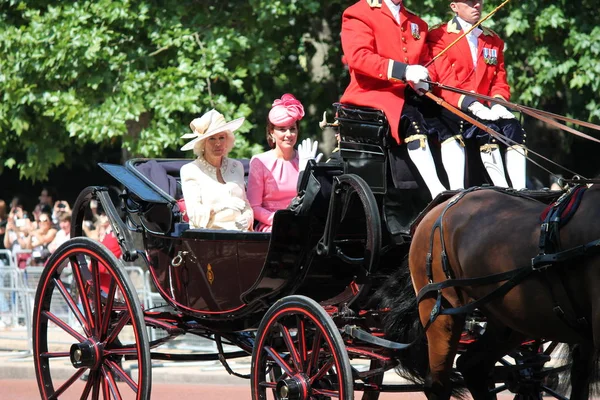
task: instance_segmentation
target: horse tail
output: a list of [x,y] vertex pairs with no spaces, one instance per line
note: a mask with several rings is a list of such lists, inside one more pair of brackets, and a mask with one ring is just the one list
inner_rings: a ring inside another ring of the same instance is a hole
[[[589,398],[597,398],[600,394],[600,352],[594,348],[593,359],[589,362],[590,368],[588,378],[590,383],[589,392]],[[580,373],[582,372],[569,368],[559,374],[551,375],[550,380],[547,384],[558,393],[565,395],[568,393],[571,385],[571,375]],[[552,353],[552,359],[564,360],[559,364],[573,365],[574,357],[579,357],[578,353],[585,352],[590,348],[582,349],[580,344],[562,344],[559,348]]]
[[401,343],[413,343],[408,349],[399,351],[394,355],[400,364],[397,370],[398,374],[404,378],[416,383],[424,383],[428,370],[428,348],[424,330],[420,320],[417,301],[408,266],[408,257],[404,258],[400,268],[391,275],[374,295],[373,299],[379,308],[389,310],[383,320],[383,328],[387,339]]
[[[400,343],[413,343],[408,349],[398,351],[393,355],[400,365],[395,369],[400,376],[416,384],[424,384],[427,378],[429,367],[428,345],[424,329],[420,319],[417,300],[408,265],[408,256],[406,256],[399,269],[390,276],[379,290],[377,290],[372,299],[379,308],[389,310],[383,320],[383,328],[387,339]],[[450,377],[452,384],[452,396],[461,399],[466,398],[467,393],[461,376],[453,370]]]

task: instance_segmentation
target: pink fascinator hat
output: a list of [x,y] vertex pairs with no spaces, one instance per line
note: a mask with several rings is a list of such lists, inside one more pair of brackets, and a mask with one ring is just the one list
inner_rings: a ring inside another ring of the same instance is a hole
[[304,109],[300,101],[295,98],[292,94],[286,93],[280,99],[276,99],[273,103],[272,108],[269,113],[268,118],[271,123],[276,126],[289,126],[302,119],[304,115]]

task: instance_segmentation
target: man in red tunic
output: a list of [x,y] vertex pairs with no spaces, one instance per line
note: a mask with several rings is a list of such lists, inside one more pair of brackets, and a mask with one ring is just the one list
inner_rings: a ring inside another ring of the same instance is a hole
[[341,39],[344,55],[350,71],[351,81],[341,99],[342,103],[371,107],[383,110],[390,125],[391,133],[397,145],[390,150],[390,158],[395,187],[402,186],[394,168],[395,163],[401,165],[399,148],[401,144],[406,143],[408,148],[408,155],[417,168],[433,197],[446,189],[439,180],[433,159],[428,145],[423,117],[416,106],[406,101],[405,90],[410,83],[416,89],[428,89],[428,85],[421,81],[428,78],[428,71],[423,65],[429,60],[429,52],[426,42],[428,27],[424,21],[404,7],[401,0],[360,0],[343,12]]
[[[510,97],[510,88],[507,82],[503,56],[504,43],[496,33],[487,28],[481,26],[476,28],[433,62],[429,68],[431,80],[472,92],[509,101]],[[448,175],[451,189],[464,188],[464,171],[465,159],[462,137],[476,136],[479,140],[482,161],[495,186],[509,187],[504,172],[504,167],[498,143],[486,133],[444,110],[441,119],[446,121],[435,127],[442,143],[442,160]],[[526,163],[524,142],[525,136],[523,129],[512,113],[500,104],[488,105],[472,97],[442,89],[440,96],[449,103],[464,111],[469,112],[488,126],[509,138],[506,153],[506,168],[513,187],[519,189],[525,188],[525,173]],[[433,58],[442,51],[480,20],[483,0],[451,1],[450,8],[456,15],[451,21],[431,30],[426,39]]]

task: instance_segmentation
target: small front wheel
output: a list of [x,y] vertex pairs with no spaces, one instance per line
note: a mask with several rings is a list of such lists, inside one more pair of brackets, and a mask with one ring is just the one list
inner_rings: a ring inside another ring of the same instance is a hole
[[[134,287],[119,260],[100,243],[83,237],[78,237],[65,242],[49,259],[41,276],[37,289],[33,319],[33,346],[36,377],[42,399],[55,399],[74,394],[81,399],[105,399],[134,398],[138,400],[150,400],[151,382],[151,363],[148,337],[145,326],[143,312]],[[86,378],[87,382],[83,385],[78,383],[79,378]],[[72,367],[65,370],[65,365]]]
[[303,400],[332,398],[350,400],[354,399],[352,374],[349,358],[339,331],[333,321],[320,305],[311,299],[303,296],[289,296],[278,301],[271,307],[263,318],[257,333],[252,356],[252,366],[251,387],[253,400],[266,400],[268,393],[273,393],[275,399],[296,399]]

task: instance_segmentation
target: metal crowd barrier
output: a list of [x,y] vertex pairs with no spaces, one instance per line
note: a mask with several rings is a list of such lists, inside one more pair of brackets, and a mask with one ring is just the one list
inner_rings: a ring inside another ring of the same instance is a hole
[[[44,268],[43,265],[30,265],[24,268],[19,268],[17,261],[26,251],[13,254],[7,250],[0,250],[0,352],[13,356],[19,355],[28,356],[33,354],[32,339],[32,317],[37,286]],[[153,309],[166,306],[166,302],[158,293],[154,287],[148,269],[137,266],[124,266],[139,296],[140,302],[145,309]],[[215,352],[216,348],[213,341],[192,335],[184,335],[169,344],[169,348],[194,352]],[[59,317],[61,312],[67,312],[69,325],[74,326],[78,324],[63,298],[56,292],[56,297],[52,299],[52,307]],[[55,327],[56,332],[49,332],[49,338],[49,343],[64,343],[59,327]],[[148,328],[151,340],[156,339],[164,335],[163,331]]]

